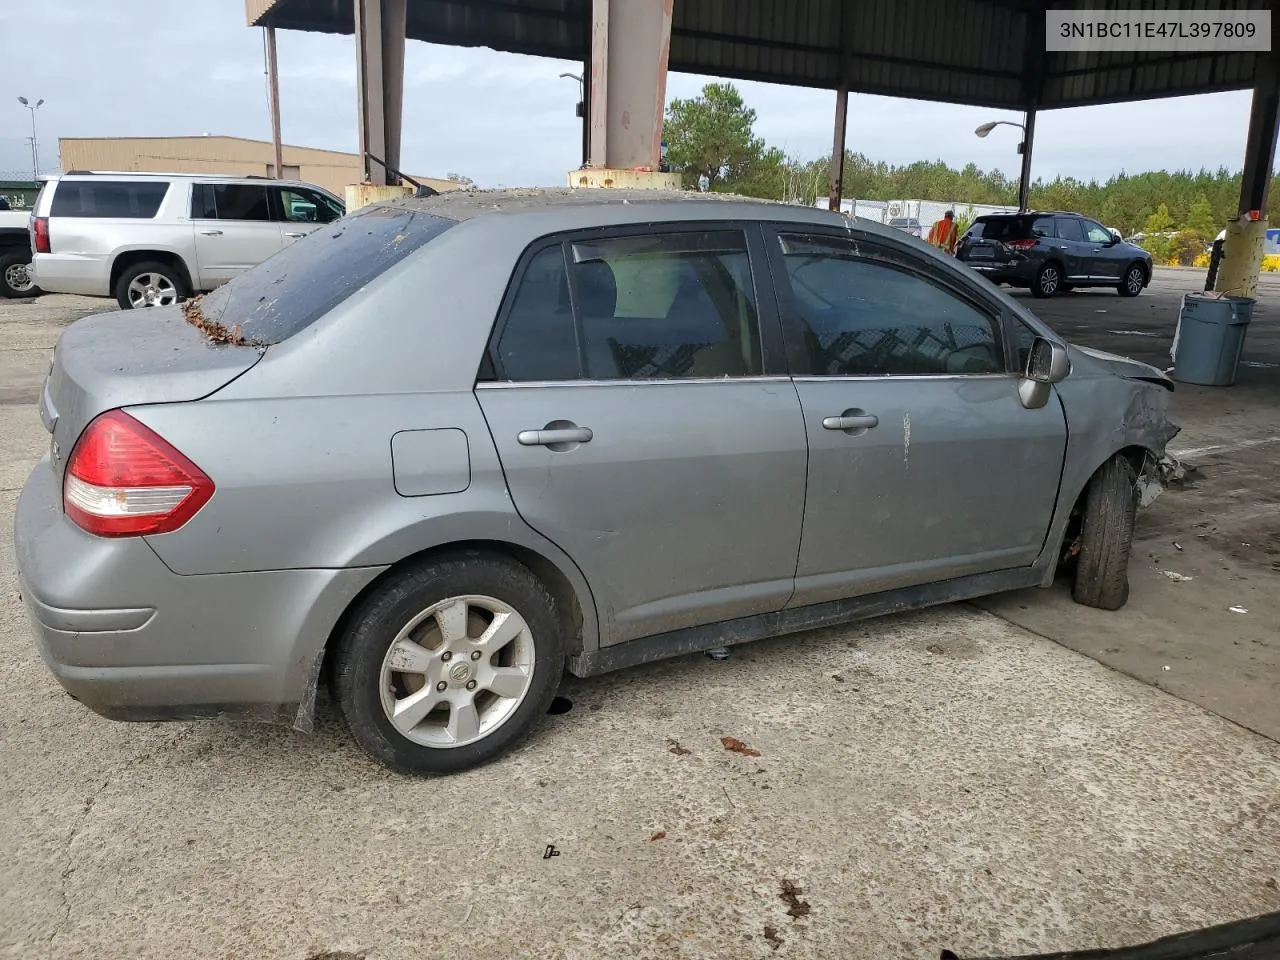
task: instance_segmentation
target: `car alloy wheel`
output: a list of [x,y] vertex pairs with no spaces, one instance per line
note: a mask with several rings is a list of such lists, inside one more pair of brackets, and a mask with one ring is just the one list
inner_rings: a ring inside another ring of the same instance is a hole
[[397,634],[383,659],[379,679],[382,708],[388,721],[402,736],[424,747],[443,748],[463,747],[489,735],[513,715],[532,686],[535,662],[535,648],[528,623],[510,606],[494,597],[470,595],[446,598],[413,617]]
[[1125,281],[1128,292],[1132,295],[1136,295],[1141,292],[1143,285],[1143,272],[1139,266],[1132,266],[1127,273]]
[[130,282],[127,289],[130,305],[135,308],[172,305],[178,301],[178,291],[173,281],[168,277],[159,273],[141,273]]
[[26,294],[33,290],[35,285],[32,279],[27,265],[22,263],[12,263],[5,269],[3,277],[8,287],[19,294]]
[[1039,285],[1041,293],[1046,296],[1051,296],[1058,291],[1060,283],[1060,276],[1056,267],[1052,265],[1048,265],[1042,268],[1039,278]]

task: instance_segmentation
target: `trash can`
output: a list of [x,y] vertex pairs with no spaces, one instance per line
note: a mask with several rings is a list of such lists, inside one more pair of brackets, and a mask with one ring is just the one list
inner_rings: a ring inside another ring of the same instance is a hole
[[1184,296],[1172,347],[1173,379],[1184,383],[1218,386],[1232,385],[1235,381],[1241,353],[1255,300],[1250,298],[1206,295],[1190,293]]

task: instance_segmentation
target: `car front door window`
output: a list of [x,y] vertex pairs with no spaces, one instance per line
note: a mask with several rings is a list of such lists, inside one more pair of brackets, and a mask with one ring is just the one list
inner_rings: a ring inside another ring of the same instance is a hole
[[809,443],[808,482],[794,605],[819,602],[1032,563],[1038,554],[1050,522],[1065,446],[1065,421],[1059,404],[1026,410],[1017,396],[1018,378],[1005,361],[1000,308],[910,253],[856,238],[779,233],[774,253],[786,338]]
[[[557,239],[528,252],[517,269],[488,356],[494,382],[479,382],[476,391],[499,451],[511,495],[524,520],[567,552],[587,577],[599,608],[604,643],[617,643],[660,632],[781,609],[791,594],[804,504],[805,438],[798,397],[781,376],[766,376],[758,284],[769,272],[751,255],[745,230],[719,227]],[[780,348],[770,363],[782,367]]]

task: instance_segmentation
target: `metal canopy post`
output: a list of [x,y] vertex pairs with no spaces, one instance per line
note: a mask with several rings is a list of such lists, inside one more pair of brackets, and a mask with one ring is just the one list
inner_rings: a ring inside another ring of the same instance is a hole
[[1032,152],[1035,128],[1036,111],[1033,107],[1026,111],[1024,121],[1024,139],[1019,148],[1022,155],[1018,199],[1019,210],[1029,210],[1029,190],[1031,182],[1031,168]]
[[1215,290],[1250,298],[1255,294],[1263,257],[1267,222],[1266,211],[1280,118],[1280,52],[1258,53],[1239,205],[1239,217],[1227,224],[1223,254],[1215,281]]
[[366,180],[375,185],[398,184],[403,106],[404,59],[407,15],[407,0],[354,0],[354,28],[356,49],[359,144]]
[[269,104],[271,117],[274,167],[274,178],[283,179],[281,127],[277,51],[275,31],[274,26],[266,26],[265,31],[266,58],[269,92]]
[[828,201],[830,210],[839,212],[843,190],[843,183],[848,93],[847,87],[842,86],[836,90],[836,100],[833,147],[830,163]]

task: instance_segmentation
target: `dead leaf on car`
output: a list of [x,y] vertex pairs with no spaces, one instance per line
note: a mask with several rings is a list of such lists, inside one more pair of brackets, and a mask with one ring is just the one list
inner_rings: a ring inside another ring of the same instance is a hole
[[726,750],[750,757],[758,757],[762,755],[760,751],[752,748],[742,741],[731,736],[723,736],[720,741]]
[[670,753],[680,756],[690,754],[692,751],[682,746],[679,741],[673,738],[667,738],[666,742]]
[[656,832],[649,838],[650,842],[662,839],[667,837],[667,831],[663,830],[660,830]]
[[780,937],[776,928],[770,925],[764,925],[763,937],[771,946],[774,951],[778,950],[784,940]]

